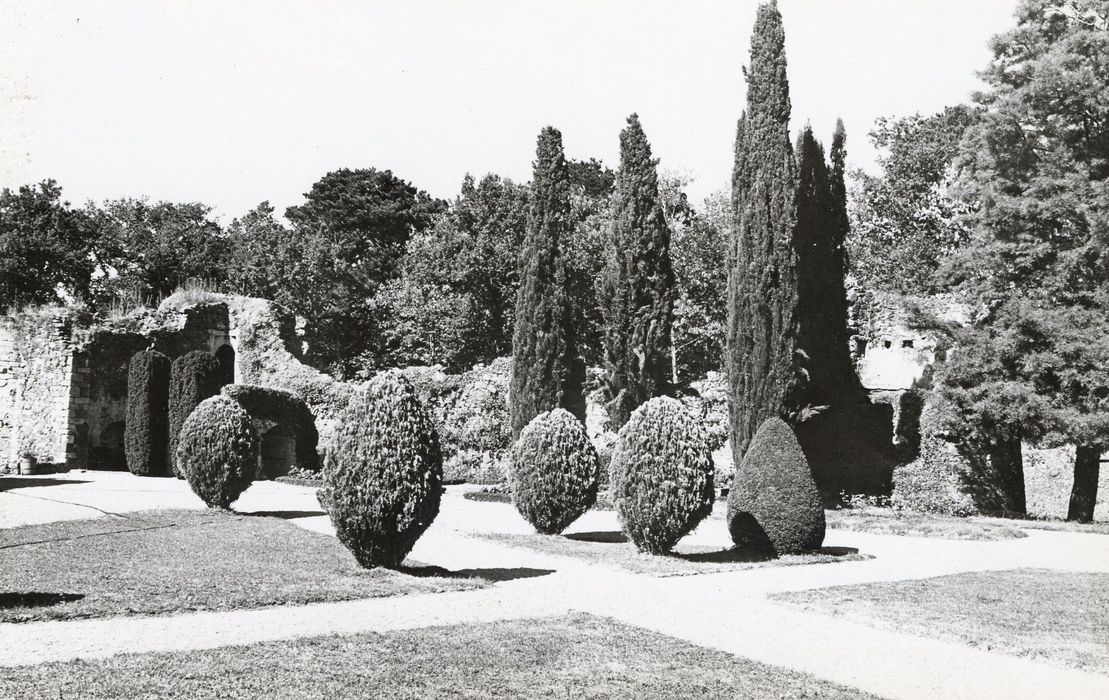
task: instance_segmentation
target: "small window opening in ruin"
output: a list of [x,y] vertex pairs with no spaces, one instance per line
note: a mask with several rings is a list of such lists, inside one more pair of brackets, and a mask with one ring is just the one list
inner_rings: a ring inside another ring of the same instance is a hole
[[887,339],[883,341],[883,347],[888,349],[892,347],[892,341]]
[[903,348],[913,348],[914,344],[914,341],[910,339],[906,340],[903,340],[901,344],[902,349]]

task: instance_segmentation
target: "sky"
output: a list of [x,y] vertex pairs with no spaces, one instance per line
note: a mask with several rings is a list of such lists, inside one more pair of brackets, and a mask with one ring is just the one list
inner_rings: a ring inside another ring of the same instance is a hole
[[[530,180],[537,133],[549,123],[561,129],[568,157],[618,164],[618,134],[629,114],[637,111],[661,168],[693,178],[688,190],[693,202],[729,184],[735,124],[746,100],[742,73],[758,1],[751,0],[427,0],[342,2],[314,0],[0,1],[0,187],[14,187],[53,177],[72,203],[126,197],[208,203],[225,225],[266,199],[280,211],[297,203],[322,174],[343,167],[388,169],[436,197],[455,197],[465,174],[494,172],[520,181]],[[818,137],[829,141],[837,116],[846,122],[849,164],[874,171],[875,153],[865,137],[877,117],[931,113],[966,100],[981,86],[974,74],[989,61],[988,38],[1010,27],[1017,0],[781,0],[795,131],[809,121]]]

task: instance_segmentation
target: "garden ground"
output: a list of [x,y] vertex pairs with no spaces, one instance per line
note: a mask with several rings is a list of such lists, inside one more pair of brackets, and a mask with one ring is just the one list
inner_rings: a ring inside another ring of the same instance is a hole
[[[1019,528],[1025,537],[957,539],[830,529],[825,544],[836,552],[857,550],[859,556],[793,566],[761,566],[703,574],[683,559],[681,576],[660,576],[599,557],[564,556],[556,547],[580,541],[622,548],[614,513],[594,510],[575,523],[555,548],[528,546],[529,528],[509,504],[466,501],[466,487],[450,487],[441,514],[410,555],[449,582],[490,583],[480,589],[429,593],[397,588],[390,597],[154,615],[117,615],[74,620],[0,622],[0,663],[12,681],[0,695],[59,695],[112,677],[116,692],[169,694],[177,690],[152,688],[144,678],[155,668],[218,668],[227,681],[239,666],[269,650],[289,659],[334,657],[341,668],[382,663],[378,689],[403,696],[401,653],[442,658],[448,677],[471,679],[466,683],[422,686],[419,695],[494,689],[505,694],[547,694],[561,682],[585,695],[658,697],[685,694],[666,679],[680,671],[703,695],[734,694],[842,694],[845,688],[891,697],[1049,697],[1081,694],[1109,698],[1109,676],[1103,674],[1109,646],[1095,617],[1080,614],[1093,599],[1057,597],[1041,605],[1037,602],[1065,572],[1082,573],[1074,583],[1082,590],[1104,589],[1109,576],[1109,536]],[[87,528],[86,547],[97,549],[118,517],[141,511],[202,510],[184,482],[91,472],[32,478],[0,478],[0,527],[95,518],[72,526]],[[332,534],[310,488],[264,482],[253,485],[235,507],[322,534]],[[1088,618],[1081,657],[1019,655]],[[729,542],[724,521],[715,516],[682,543],[689,551],[722,552]],[[288,692],[311,696],[337,679],[322,669],[316,678],[299,674],[304,687],[281,686]],[[1016,623],[1034,637],[1007,642],[1003,633],[1015,605],[1026,618]],[[674,650],[668,666],[628,651],[637,646]],[[987,574],[939,579],[971,572],[1017,571],[1020,587]],[[918,613],[901,598],[898,585],[931,605]],[[191,680],[189,695],[221,693],[218,676],[209,687]],[[572,659],[590,669],[590,686],[567,670]],[[79,576],[66,582],[68,590],[32,592],[82,594]],[[15,543],[0,551],[0,571],[9,567]],[[537,642],[548,634],[562,642],[557,653]],[[514,663],[499,661],[498,649],[516,650]],[[973,605],[959,606],[952,596],[975,596]],[[27,589],[35,579],[29,572],[18,585]],[[607,654],[598,636],[613,639]],[[235,692],[259,695],[248,684]],[[491,538],[515,538],[512,547]],[[111,568],[99,572],[110,582]]]

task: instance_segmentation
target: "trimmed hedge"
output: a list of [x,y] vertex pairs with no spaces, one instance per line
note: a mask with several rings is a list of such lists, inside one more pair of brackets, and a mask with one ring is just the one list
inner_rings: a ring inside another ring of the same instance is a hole
[[176,452],[180,431],[188,415],[204,400],[218,393],[222,382],[222,368],[218,360],[207,352],[202,350],[195,350],[182,355],[174,360],[171,367],[168,402],[169,418],[169,454],[171,471],[180,478],[184,478],[176,465]]
[[181,430],[176,458],[178,466],[194,492],[210,507],[228,508],[253,481],[259,458],[259,437],[246,411],[234,401],[221,394],[203,400],[186,419]]
[[818,549],[823,542],[826,524],[822,502],[807,461],[792,428],[779,418],[770,418],[759,427],[737,471],[728,498],[728,523],[731,536],[736,545],[771,551],[779,555]]
[[712,512],[714,498],[714,466],[707,437],[701,425],[678,400],[659,396],[638,407],[620,431],[612,453],[611,467],[613,500],[624,531],[639,550],[655,554],[665,554]]
[[302,469],[319,470],[319,457],[317,451],[319,437],[315,416],[305,401],[292,392],[275,388],[244,384],[227,384],[219,392],[235,401],[254,419],[267,420],[293,428],[295,433],[296,455],[296,466]]
[[327,486],[321,493],[321,502],[328,510],[339,540],[351,551],[361,566],[397,568],[438,514],[442,488],[442,458],[438,435],[427,412],[417,398],[412,385],[397,372],[389,372],[378,376],[355,393],[342,415],[336,430],[333,443],[324,460],[324,476]]
[[515,508],[542,534],[558,534],[595,504],[597,495],[600,466],[599,458],[585,431],[583,424],[566,409],[557,408],[540,414],[525,426],[515,446],[513,462],[509,480]]
[[134,354],[129,362],[128,377],[128,396],[124,440],[127,466],[133,474],[145,476],[166,474],[167,469],[168,443],[168,398],[171,363],[165,355],[152,349],[148,349]]

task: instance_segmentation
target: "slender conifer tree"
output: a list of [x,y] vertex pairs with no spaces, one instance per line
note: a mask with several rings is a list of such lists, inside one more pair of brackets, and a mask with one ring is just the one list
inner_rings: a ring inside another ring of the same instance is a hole
[[668,385],[674,278],[669,251],[670,233],[659,198],[656,162],[636,114],[632,114],[620,136],[621,163],[616,179],[612,211],[613,217],[608,244],[606,266],[601,282],[602,311],[605,319],[605,356],[608,386],[611,398],[608,407],[611,429],[618,430],[640,404],[663,393]]
[[539,134],[525,243],[520,258],[520,284],[516,305],[513,344],[513,370],[510,388],[511,415],[514,440],[535,415],[561,406],[584,422],[585,402],[583,390],[585,367],[577,352],[572,301],[567,288],[567,277],[562,247],[571,230],[569,177],[560,132],[552,127],[545,127]]
[[729,280],[728,365],[732,446],[736,464],[740,463],[756,430],[767,418],[793,415],[797,408],[801,371],[796,345],[797,303],[796,253],[793,244],[795,212],[795,165],[789,134],[790,103],[782,21],[775,1],[759,6],[751,43],[750,62],[747,71],[747,107],[739,125],[733,184],[735,218],[733,247]]

